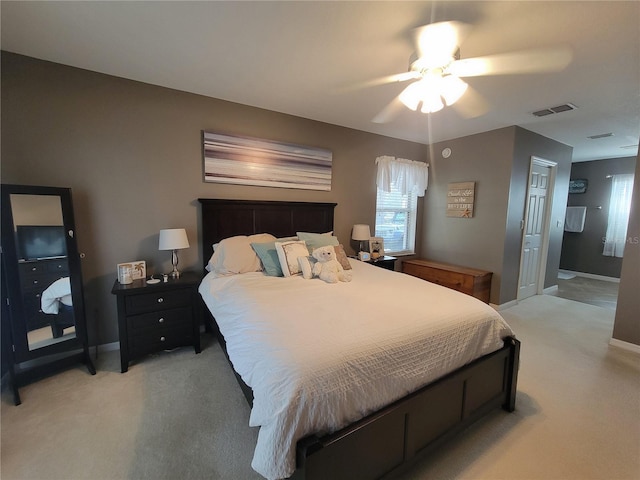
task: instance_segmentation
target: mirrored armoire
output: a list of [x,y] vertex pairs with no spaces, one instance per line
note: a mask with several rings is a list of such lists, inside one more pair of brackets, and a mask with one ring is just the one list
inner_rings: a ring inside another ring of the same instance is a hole
[[19,387],[43,376],[52,374],[77,362],[83,362],[91,374],[95,374],[95,369],[89,355],[83,293],[83,284],[79,253],[76,239],[71,190],[66,188],[1,184],[2,325],[2,351],[3,373],[7,372],[12,386],[15,404],[21,404]]

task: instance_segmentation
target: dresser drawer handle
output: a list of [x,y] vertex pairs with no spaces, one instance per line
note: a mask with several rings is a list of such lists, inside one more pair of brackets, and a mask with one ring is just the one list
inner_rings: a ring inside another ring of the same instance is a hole
[[158,304],[159,303],[161,303],[165,300],[161,297],[157,299]]
[[160,323],[163,323],[164,321],[164,317],[163,319],[162,317],[158,319],[159,324]]
[[37,267],[32,267],[31,270],[33,271],[37,271]]
[[39,283],[38,280],[34,280],[33,283],[35,285],[37,285]]
[[162,336],[161,338],[160,336],[160,341],[163,342],[166,340],[164,336]]

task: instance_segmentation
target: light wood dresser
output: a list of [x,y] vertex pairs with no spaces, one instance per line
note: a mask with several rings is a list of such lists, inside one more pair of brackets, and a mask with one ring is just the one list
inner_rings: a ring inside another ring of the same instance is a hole
[[460,266],[448,264],[422,259],[414,259],[402,261],[402,272],[467,294],[475,297],[486,303],[490,302],[490,295],[492,272]]

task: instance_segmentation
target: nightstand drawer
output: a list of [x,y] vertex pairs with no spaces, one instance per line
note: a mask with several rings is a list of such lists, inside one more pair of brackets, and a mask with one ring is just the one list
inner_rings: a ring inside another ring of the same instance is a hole
[[165,309],[183,306],[190,304],[191,292],[189,289],[174,289],[165,291],[136,295],[131,295],[126,297],[126,308],[127,314],[137,314],[161,309]]
[[191,307],[182,307],[173,309],[163,310],[137,315],[128,316],[127,320],[131,335],[135,335],[141,331],[163,328],[170,328],[179,325],[190,324],[192,313]]
[[173,328],[160,328],[151,332],[147,332],[139,335],[132,335],[129,339],[129,348],[131,356],[136,356],[165,349],[171,349],[180,346],[189,345],[193,345],[193,331],[189,324],[185,325],[179,325]]

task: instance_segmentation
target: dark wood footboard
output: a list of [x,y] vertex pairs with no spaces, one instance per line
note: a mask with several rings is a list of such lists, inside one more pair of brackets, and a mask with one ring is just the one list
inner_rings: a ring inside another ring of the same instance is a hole
[[297,446],[297,470],[292,478],[308,480],[338,479],[379,479],[393,473],[412,460],[414,456],[434,449],[489,412],[500,407],[508,411],[514,411],[520,342],[514,338],[508,338],[501,350],[485,356],[371,415],[337,432],[320,438],[313,436],[300,440]]

